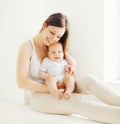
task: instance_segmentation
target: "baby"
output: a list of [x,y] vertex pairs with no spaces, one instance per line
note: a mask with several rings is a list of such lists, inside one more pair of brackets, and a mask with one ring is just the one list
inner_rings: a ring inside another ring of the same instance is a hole
[[75,87],[75,82],[74,77],[67,73],[66,71],[69,65],[65,59],[64,58],[63,46],[62,45],[60,42],[57,42],[53,44],[48,47],[48,57],[44,58],[44,59],[40,67],[40,77],[45,80],[45,84],[46,84],[50,93],[54,95],[59,99],[61,99],[63,96],[66,100],[67,99],[71,98],[71,94],[73,91]]

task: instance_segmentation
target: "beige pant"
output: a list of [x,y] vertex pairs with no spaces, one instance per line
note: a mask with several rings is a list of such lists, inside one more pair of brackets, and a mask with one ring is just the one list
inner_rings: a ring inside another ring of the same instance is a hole
[[[35,93],[31,94],[30,101],[30,106],[35,110],[40,112],[56,114],[80,114],[80,115],[88,117],[89,119],[101,122],[120,124],[120,93],[107,85],[101,81],[90,75],[87,75],[82,77],[76,81],[77,87],[77,91],[80,93],[75,93],[73,94],[71,99],[65,100],[67,99],[58,100],[53,96],[49,94],[41,93]],[[87,91],[91,93],[100,99],[97,101],[87,98],[86,95],[82,95]],[[99,100],[103,101],[105,103],[100,102]]]

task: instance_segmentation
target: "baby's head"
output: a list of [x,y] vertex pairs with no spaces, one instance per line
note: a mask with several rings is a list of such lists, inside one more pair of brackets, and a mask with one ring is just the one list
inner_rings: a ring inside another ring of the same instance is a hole
[[57,42],[53,44],[48,47],[48,57],[52,60],[56,62],[61,62],[62,61],[64,57],[63,48],[62,44],[59,42]]

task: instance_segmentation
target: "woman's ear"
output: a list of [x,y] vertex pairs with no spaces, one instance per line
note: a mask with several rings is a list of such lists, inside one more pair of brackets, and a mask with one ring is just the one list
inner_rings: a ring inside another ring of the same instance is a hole
[[45,23],[43,23],[41,30],[40,29],[39,33],[47,27],[47,24]]
[[43,23],[42,29],[43,29],[47,28],[47,24],[45,23]]

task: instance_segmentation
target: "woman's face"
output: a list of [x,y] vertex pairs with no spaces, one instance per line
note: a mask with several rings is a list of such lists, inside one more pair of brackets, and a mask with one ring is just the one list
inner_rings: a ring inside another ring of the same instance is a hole
[[65,32],[65,28],[58,27],[54,26],[49,26],[45,27],[42,31],[43,32],[42,35],[43,43],[47,46],[48,46],[56,42],[58,42]]

